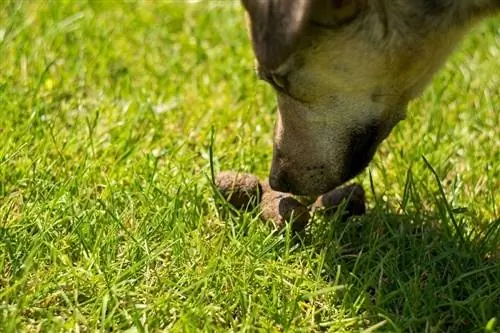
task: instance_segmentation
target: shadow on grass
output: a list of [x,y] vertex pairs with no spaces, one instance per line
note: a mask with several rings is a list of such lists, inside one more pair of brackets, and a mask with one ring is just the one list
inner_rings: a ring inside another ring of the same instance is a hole
[[[500,219],[484,223],[472,216],[463,208],[452,208],[439,182],[438,189],[422,194],[423,188],[414,186],[410,171],[400,209],[390,207],[380,198],[375,199],[374,207],[363,216],[344,219],[342,207],[331,217],[315,215],[307,231],[299,234],[295,239],[298,243],[302,243],[305,253],[312,249],[318,262],[324,279],[331,284],[337,309],[354,317],[366,318],[366,323],[371,325],[368,331],[393,332],[497,332],[500,312]],[[327,318],[317,318],[319,322]],[[246,230],[248,226],[240,228]]]
[[324,274],[326,279],[349,287],[341,297],[342,307],[347,309],[357,304],[371,316],[379,317],[378,321],[387,320],[383,330],[411,332],[457,332],[494,331],[495,315],[498,321],[500,298],[500,267],[498,259],[498,245],[500,221],[493,221],[487,230],[471,230],[467,223],[467,217],[448,211],[446,203],[438,204],[435,213],[413,208],[409,208],[401,214],[392,213],[393,209],[378,205],[364,216],[343,221],[339,217],[317,218],[305,241],[325,255]]

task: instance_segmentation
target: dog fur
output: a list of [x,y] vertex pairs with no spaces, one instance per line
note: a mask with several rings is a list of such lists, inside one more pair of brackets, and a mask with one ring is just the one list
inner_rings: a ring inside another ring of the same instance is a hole
[[498,13],[500,9],[500,0],[242,0],[247,13],[251,38],[258,65],[257,70],[260,77],[270,83],[276,89],[278,104],[278,115],[275,129],[273,158],[269,180],[273,189],[300,195],[318,195],[337,187],[363,170],[371,160],[378,146],[389,134],[394,126],[405,117],[408,102],[419,96],[432,77],[471,26],[486,16]]

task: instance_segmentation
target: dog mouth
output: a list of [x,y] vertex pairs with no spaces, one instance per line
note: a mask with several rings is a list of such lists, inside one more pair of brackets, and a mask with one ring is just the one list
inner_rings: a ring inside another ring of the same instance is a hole
[[302,196],[315,196],[323,194],[340,186],[344,182],[337,180],[329,180],[329,177],[326,177],[323,170],[312,172],[310,169],[303,172],[298,172],[296,178],[292,174],[282,170],[278,171],[271,170],[271,173],[269,177],[269,183],[272,189],[281,192],[291,193],[292,194]]
[[360,173],[366,168],[373,158],[380,143],[383,140],[381,130],[380,131],[381,126],[377,121],[367,126],[354,130],[350,136],[348,148],[345,159],[346,163],[343,169],[343,183],[351,179]]

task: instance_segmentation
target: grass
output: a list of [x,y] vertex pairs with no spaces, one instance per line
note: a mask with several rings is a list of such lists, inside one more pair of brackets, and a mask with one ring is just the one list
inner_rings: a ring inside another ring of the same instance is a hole
[[266,175],[270,162],[274,104],[273,91],[255,78],[252,57],[238,1],[213,1],[191,4],[179,1],[117,3],[117,2],[5,1],[0,4],[0,254],[0,331],[157,331],[266,331],[399,332],[494,332],[500,329],[499,198],[500,153],[497,109],[500,104],[499,19],[491,19],[473,30],[424,94],[410,106],[408,119],[400,124],[381,148],[368,170],[356,179],[370,190],[368,215],[346,222],[316,217],[307,233],[297,238],[288,232],[276,233],[251,213],[234,214],[217,198],[210,185],[210,149],[215,170],[234,169]]

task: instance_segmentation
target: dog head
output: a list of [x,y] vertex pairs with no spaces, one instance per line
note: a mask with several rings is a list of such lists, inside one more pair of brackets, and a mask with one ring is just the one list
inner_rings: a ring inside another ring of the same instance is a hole
[[254,52],[256,56],[258,75],[273,86],[277,94],[278,114],[275,129],[273,159],[269,180],[275,190],[302,195],[318,195],[337,187],[363,170],[371,160],[378,146],[404,116],[408,102],[418,95],[461,35],[458,30],[444,26],[437,14],[431,21],[422,6],[430,1],[402,0],[242,0],[247,13]]

